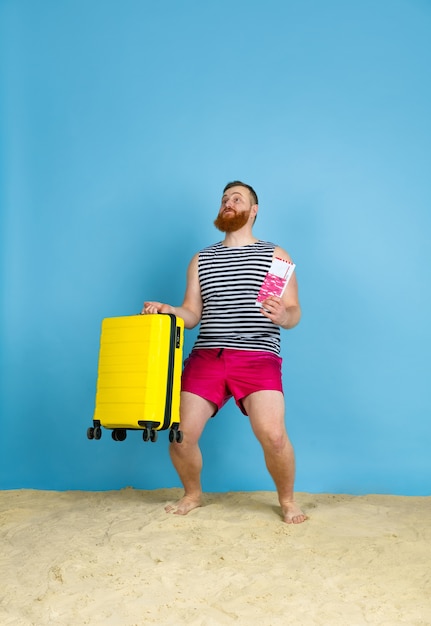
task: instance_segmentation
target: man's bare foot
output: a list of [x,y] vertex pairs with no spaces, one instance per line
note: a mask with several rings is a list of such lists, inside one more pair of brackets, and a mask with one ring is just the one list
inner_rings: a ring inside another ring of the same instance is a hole
[[200,497],[185,496],[176,503],[174,504],[168,504],[165,508],[166,513],[171,513],[179,515],[185,515],[192,510],[201,506],[201,501]]
[[281,505],[282,511],[282,517],[284,522],[291,524],[298,524],[303,522],[307,520],[308,518],[302,511],[295,501],[291,501]]

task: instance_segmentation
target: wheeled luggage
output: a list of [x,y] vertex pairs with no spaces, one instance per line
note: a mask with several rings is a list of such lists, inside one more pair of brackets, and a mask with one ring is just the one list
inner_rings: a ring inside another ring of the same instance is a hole
[[122,441],[126,438],[127,430],[142,430],[144,441],[157,441],[157,431],[170,429],[169,436],[170,441],[182,442],[182,434],[179,428],[180,417],[179,413],[184,325],[183,320],[171,314],[154,314],[123,317],[105,318],[102,322],[95,407],[92,427],[88,428],[86,436],[90,439],[101,439],[102,427],[112,430],[112,438],[117,441]]

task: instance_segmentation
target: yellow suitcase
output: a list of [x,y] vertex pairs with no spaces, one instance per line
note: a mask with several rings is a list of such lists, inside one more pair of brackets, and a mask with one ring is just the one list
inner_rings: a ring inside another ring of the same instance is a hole
[[155,314],[124,317],[106,318],[102,321],[95,409],[92,426],[87,431],[88,439],[101,439],[102,427],[112,430],[112,438],[116,441],[123,441],[127,435],[127,430],[141,430],[145,441],[157,441],[157,431],[170,429],[168,440],[182,442],[182,434],[179,428],[180,417],[179,412],[183,346],[184,323],[182,319],[170,314]]

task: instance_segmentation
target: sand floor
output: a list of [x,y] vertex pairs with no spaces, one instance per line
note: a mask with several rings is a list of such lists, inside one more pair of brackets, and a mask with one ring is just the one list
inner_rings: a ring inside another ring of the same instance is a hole
[[297,499],[311,519],[297,526],[282,523],[275,492],[236,492],[205,495],[205,505],[184,517],[165,513],[164,505],[182,495],[179,489],[144,491],[127,488],[119,491],[99,492],[58,492],[27,490],[0,491],[0,622],[1,626],[90,625],[140,626],[145,624],[203,626],[230,624],[268,626],[295,624],[302,626],[431,625],[431,497],[408,497],[377,495],[359,496],[299,493]]

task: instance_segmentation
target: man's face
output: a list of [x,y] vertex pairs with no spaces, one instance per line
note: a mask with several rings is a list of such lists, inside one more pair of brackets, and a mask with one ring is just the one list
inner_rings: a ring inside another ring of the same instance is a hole
[[252,205],[249,191],[245,188],[240,186],[237,186],[227,189],[222,198],[221,205],[217,218],[214,223],[217,228],[223,232],[235,232],[244,226],[247,222],[250,216]]

